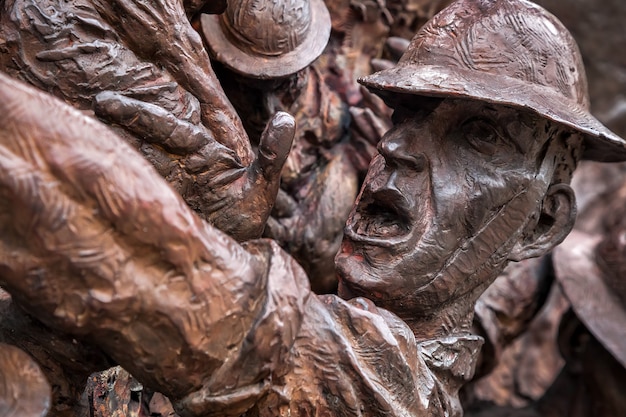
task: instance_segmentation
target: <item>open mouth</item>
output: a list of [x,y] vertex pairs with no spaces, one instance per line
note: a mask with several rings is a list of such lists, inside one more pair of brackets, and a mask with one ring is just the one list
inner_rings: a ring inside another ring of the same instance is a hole
[[411,230],[411,219],[406,200],[396,190],[382,190],[363,197],[359,203],[353,215],[350,223],[346,231],[350,238],[357,240],[367,240],[394,241],[401,239],[409,234]]

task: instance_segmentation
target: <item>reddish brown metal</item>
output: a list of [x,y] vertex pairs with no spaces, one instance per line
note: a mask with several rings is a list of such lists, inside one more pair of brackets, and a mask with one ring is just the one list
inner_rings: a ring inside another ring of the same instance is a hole
[[581,132],[586,137],[585,158],[606,161],[621,161],[626,154],[626,142],[608,129],[589,113],[587,85],[582,58],[573,37],[554,16],[529,1],[489,0],[458,1],[439,14],[420,30],[396,67],[361,79],[362,84],[377,92],[391,104],[400,97],[397,93],[438,97],[454,97],[476,99],[492,103],[531,110],[546,118]]
[[328,41],[331,25],[330,16],[323,0],[282,0],[269,3],[262,0],[230,0],[225,12],[220,15],[203,15],[202,26],[206,41],[212,56],[233,71],[251,77],[262,79],[271,79],[289,76],[305,68],[322,53]]
[[[553,18],[526,1],[460,0],[420,32],[398,66],[367,78],[366,84],[394,106],[394,126],[382,139],[347,223],[343,242],[336,260],[341,296],[312,294],[302,268],[272,240],[253,240],[241,243],[199,218],[138,153],[108,128],[63,103],[0,73],[0,281],[17,303],[50,328],[89,340],[146,386],[168,396],[181,416],[272,416],[305,415],[388,416],[462,415],[457,391],[473,374],[482,340],[471,332],[474,303],[508,263],[545,254],[562,241],[574,225],[575,198],[568,184],[583,144],[573,129],[585,134],[594,158],[623,159],[622,140],[583,124],[588,114],[572,112],[571,102],[584,111],[584,79],[575,66],[566,89],[549,90],[554,73],[531,72],[539,81],[518,80],[511,66],[496,66],[489,72],[467,67],[465,51],[448,50],[447,34],[469,26],[485,49],[478,57],[513,56],[529,59],[514,68],[541,68],[544,56],[576,56],[574,45]],[[167,68],[157,79],[172,79],[197,99],[203,116],[182,121],[166,107],[115,91],[86,92],[86,103],[93,101],[99,114],[149,143],[154,134],[170,151],[199,157],[175,160],[218,168],[188,177],[206,193],[216,217],[227,211],[220,224],[243,240],[258,234],[275,200],[280,172],[295,130],[293,118],[281,112],[272,119],[255,156],[189,25],[181,2],[94,0],[90,13],[96,11],[122,40],[124,50],[154,69]],[[547,46],[546,54],[519,54],[518,44]],[[362,135],[377,138],[376,124],[360,123]],[[116,398],[131,397],[134,388],[123,380]],[[523,85],[538,96],[522,95],[509,87]],[[142,30],[162,23],[164,36]],[[20,76],[34,72],[26,68],[13,69]],[[546,35],[535,44],[528,33]],[[368,112],[351,112],[363,122]],[[518,25],[525,17],[534,23],[528,27]],[[138,401],[131,401],[134,411],[141,412]],[[68,78],[65,92],[75,92]],[[234,162],[223,170],[222,160]],[[87,27],[99,24],[87,18]]]
[[[187,16],[195,14],[207,2],[161,0],[154,2],[115,0],[52,0],[44,4],[35,0],[8,0],[0,3],[0,69],[64,100],[79,109],[108,123],[143,155],[201,217],[242,241],[261,236],[278,190],[280,171],[290,148],[290,139],[293,135],[293,122],[288,126],[284,115],[279,123],[271,123],[267,131],[265,147],[271,157],[257,156],[237,114],[222,89],[215,75],[200,36],[192,27]],[[220,0],[212,4],[218,12],[225,4]],[[276,141],[283,136],[288,140]]]
[[0,415],[5,416],[36,417],[45,417],[50,407],[50,386],[38,365],[30,356],[15,346],[0,343]]
[[[603,236],[589,235],[579,232],[573,232],[555,252],[555,262],[556,274],[576,314],[589,330],[619,362],[626,369],[626,327],[622,324],[626,323],[626,287],[618,265],[607,266],[608,259],[602,259],[611,255],[607,253],[597,253],[598,246]],[[623,236],[618,233],[610,233],[601,248],[605,247],[611,242],[613,249],[618,252],[620,257],[624,257]],[[622,264],[621,260],[613,255],[613,259]]]

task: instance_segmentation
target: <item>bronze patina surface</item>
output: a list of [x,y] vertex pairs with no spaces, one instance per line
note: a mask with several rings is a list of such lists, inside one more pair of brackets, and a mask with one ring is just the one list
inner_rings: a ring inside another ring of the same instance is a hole
[[[133,393],[146,386],[146,402],[165,394],[180,416],[462,416],[458,390],[473,377],[483,339],[472,332],[475,303],[508,263],[544,255],[564,240],[573,227],[577,203],[569,180],[580,158],[608,161],[626,160],[626,142],[591,116],[580,52],[564,26],[545,10],[525,0],[458,0],[429,21],[413,38],[398,64],[360,80],[393,109],[393,127],[382,136],[345,225],[335,264],[339,280],[338,295],[315,295],[303,268],[272,239],[258,239],[279,197],[279,182],[291,148],[307,138],[287,112],[268,112],[265,130],[254,141],[224,91],[191,21],[203,7],[202,2],[99,0],[50,1],[48,6],[29,0],[3,2],[0,87],[0,284],[11,296],[0,312],[41,336],[32,346],[25,342],[29,329],[14,342],[43,365],[48,358],[35,355],[47,332],[59,336],[49,363],[58,366],[80,360],[78,368],[60,379],[71,393],[81,386],[71,378],[116,363],[137,380],[121,379],[119,399],[128,397],[137,414],[144,407]],[[303,85],[328,86],[307,57],[286,73],[308,74],[307,83],[281,92],[301,93]],[[307,13],[320,4],[294,0],[272,10],[274,21],[280,21],[282,9]],[[273,46],[295,50],[306,40],[306,24],[285,44]],[[237,27],[239,35],[267,28]],[[313,178],[325,181],[322,168]],[[363,12],[381,8],[354,6]],[[55,398],[53,412],[63,413]],[[366,114],[352,109],[352,117]]]

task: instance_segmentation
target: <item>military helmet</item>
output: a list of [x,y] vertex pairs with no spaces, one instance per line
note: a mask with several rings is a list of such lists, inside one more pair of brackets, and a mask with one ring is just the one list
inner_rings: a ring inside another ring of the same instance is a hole
[[201,20],[203,32],[212,57],[234,71],[249,77],[263,79],[281,78],[295,73],[306,67],[322,53],[330,36],[331,22],[329,12],[322,0],[230,0],[223,15],[203,15]]
[[568,30],[551,14],[535,4],[525,0],[459,0],[440,12],[419,31],[396,66],[358,80],[384,99],[392,107],[403,94],[474,99],[530,110],[546,118],[582,133],[585,144],[583,158],[601,161],[626,161],[626,142],[590,114],[586,77],[579,49]]

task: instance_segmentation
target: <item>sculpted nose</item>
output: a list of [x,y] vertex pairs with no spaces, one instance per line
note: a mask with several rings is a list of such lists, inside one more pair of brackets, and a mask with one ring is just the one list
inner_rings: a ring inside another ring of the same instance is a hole
[[427,165],[427,158],[422,152],[413,152],[407,149],[405,144],[391,138],[392,139],[380,141],[378,150],[385,160],[387,166],[394,168],[404,167],[416,172],[421,172],[425,170]]

